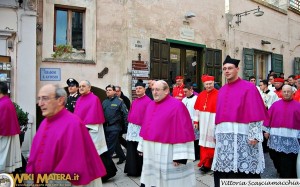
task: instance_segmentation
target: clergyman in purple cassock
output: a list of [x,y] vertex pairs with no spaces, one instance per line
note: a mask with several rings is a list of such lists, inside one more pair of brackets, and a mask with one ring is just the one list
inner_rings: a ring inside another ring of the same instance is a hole
[[89,81],[84,80],[79,83],[79,91],[81,95],[78,99],[75,107],[74,114],[78,116],[83,122],[85,126],[89,131],[89,133],[93,141],[97,151],[101,158],[105,166],[107,173],[106,177],[102,177],[102,181],[105,181],[112,177],[116,175],[117,170],[115,165],[112,160],[109,156],[107,152],[107,146],[104,131],[103,124],[105,121],[103,109],[100,100],[91,90],[91,85]]
[[73,178],[68,181],[73,185],[102,186],[101,179],[106,173],[105,168],[98,154],[87,130],[80,118],[65,109],[66,95],[65,89],[49,84],[41,88],[38,95],[38,103],[44,116],[46,117],[42,122],[33,140],[29,158],[26,170],[27,173],[33,174],[37,177],[38,174],[68,174]]
[[239,60],[233,59],[228,55],[223,64],[223,73],[228,82],[219,91],[217,99],[217,104],[215,124],[216,124],[215,133],[216,144],[212,168],[214,171],[214,179],[216,187],[220,186],[220,179],[225,178],[259,178],[265,167],[264,156],[262,146],[263,137],[262,132],[262,121],[268,118],[268,115],[262,99],[255,85],[238,77],[239,68],[238,66]]
[[139,80],[135,85],[137,97],[133,102],[129,111],[128,118],[128,126],[126,138],[127,142],[127,147],[126,162],[124,170],[125,173],[130,176],[140,176],[141,174],[143,161],[143,157],[138,154],[137,147],[140,140],[141,142],[140,131],[143,120],[145,116],[146,109],[149,104],[149,103],[153,101],[145,94],[146,89],[145,88],[146,84],[141,81],[143,80]]
[[182,102],[170,96],[169,86],[165,81],[159,80],[154,83],[152,90],[154,101],[149,103],[145,113],[140,134],[142,138],[138,146],[138,151],[143,152],[143,164],[141,178],[141,183],[145,184],[145,186],[196,186],[195,174],[193,160],[195,159],[194,150],[194,141],[195,137],[191,119],[188,111]]
[[7,97],[8,91],[8,87],[6,83],[0,81],[0,146],[0,173],[10,173],[14,171],[18,168],[23,166],[22,165],[21,152],[19,136],[20,132],[20,127],[18,122],[16,110],[12,102],[8,96]]
[[270,118],[263,123],[266,128],[267,135],[265,134],[266,138],[268,138],[268,142],[269,152],[270,156],[273,161],[274,165],[277,170],[279,174],[280,178],[297,178],[296,170],[296,166],[297,158],[300,148],[299,144],[300,134],[300,103],[294,100],[293,99],[293,94],[292,87],[288,85],[284,85],[282,89],[283,98],[277,101],[272,105],[268,111]]

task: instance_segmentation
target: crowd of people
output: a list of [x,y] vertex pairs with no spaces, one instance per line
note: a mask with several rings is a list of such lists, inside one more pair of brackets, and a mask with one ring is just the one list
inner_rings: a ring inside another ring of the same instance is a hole
[[[201,172],[205,173],[212,170],[214,174],[214,183],[216,187],[220,186],[220,179],[233,178],[259,178],[265,167],[264,153],[269,153],[280,178],[297,178],[296,167],[297,158],[300,148],[299,144],[300,132],[300,76],[288,76],[288,83],[284,84],[283,74],[279,78],[271,70],[267,79],[256,82],[256,78],[252,76],[247,80],[243,80],[238,76],[239,70],[239,60],[227,56],[223,64],[223,73],[227,82],[220,89],[215,87],[215,78],[210,75],[202,75],[201,80],[205,89],[199,93],[195,92],[190,82],[184,84],[184,76],[177,76],[173,91],[164,80],[149,80],[148,87],[142,80],[138,80],[135,87],[137,97],[132,103],[123,93],[120,86],[107,85],[105,89],[107,98],[102,102],[91,90],[92,86],[88,79],[78,82],[72,78],[67,80],[69,96],[64,89],[52,84],[44,85],[38,92],[38,104],[45,118],[42,122],[33,140],[29,158],[25,172],[32,174],[79,174],[79,180],[67,180],[70,185],[101,187],[102,183],[115,176],[118,171],[112,158],[119,158],[118,164],[125,162],[124,172],[129,176],[140,176],[141,186],[173,186],[196,186],[195,170],[193,162],[199,160],[198,166]],[[1,142],[0,163],[0,172],[10,173],[22,165],[18,135],[20,131],[15,110],[7,94],[8,89],[6,83],[0,83],[0,105],[1,109],[0,122],[0,138]],[[127,150],[125,155],[123,149]]]

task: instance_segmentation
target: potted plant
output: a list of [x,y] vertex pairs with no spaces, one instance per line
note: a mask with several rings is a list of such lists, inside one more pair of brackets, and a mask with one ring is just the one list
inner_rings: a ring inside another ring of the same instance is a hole
[[65,45],[58,45],[54,47],[54,52],[51,56],[54,58],[70,58],[72,51],[72,46],[67,44]]
[[20,144],[21,142],[21,145],[24,140],[25,133],[27,129],[28,120],[29,120],[28,116],[29,114],[28,112],[24,112],[20,106],[16,103],[14,103],[14,104],[16,111],[21,131],[20,136]]

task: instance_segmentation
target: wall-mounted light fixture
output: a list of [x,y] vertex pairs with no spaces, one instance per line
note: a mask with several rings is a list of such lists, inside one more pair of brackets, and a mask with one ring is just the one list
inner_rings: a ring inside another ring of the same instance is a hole
[[261,40],[261,43],[262,45],[267,44],[271,44],[271,42],[263,40]]
[[261,12],[259,5],[258,8],[251,10],[240,13],[235,14],[236,17],[237,15],[237,19],[236,23],[238,26],[241,22],[241,17],[244,16],[251,14],[249,13],[255,11],[253,14],[257,17],[261,16],[265,13],[262,11]]
[[188,24],[189,23],[189,19],[195,17],[196,17],[195,13],[194,13],[190,11],[189,11],[184,15],[185,19],[183,22]]

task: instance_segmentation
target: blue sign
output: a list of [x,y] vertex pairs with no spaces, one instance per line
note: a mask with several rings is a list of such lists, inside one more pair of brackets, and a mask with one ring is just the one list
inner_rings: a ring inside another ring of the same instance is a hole
[[61,79],[61,69],[59,68],[40,68],[40,81],[60,81]]

